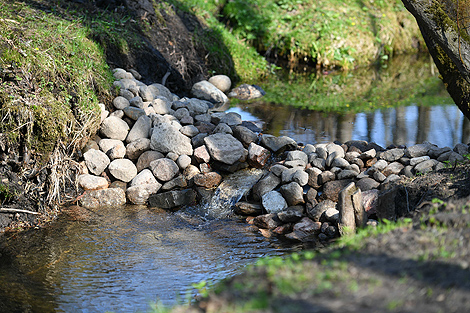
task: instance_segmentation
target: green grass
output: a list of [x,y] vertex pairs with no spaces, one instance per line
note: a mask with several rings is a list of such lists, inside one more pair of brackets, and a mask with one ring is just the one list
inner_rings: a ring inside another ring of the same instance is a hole
[[[241,73],[241,68],[246,64],[237,61],[249,55],[251,60],[257,55],[249,48],[253,47],[261,54],[266,53],[284,58],[294,63],[299,61],[312,63],[327,67],[336,67],[351,69],[359,65],[365,65],[380,60],[385,60],[394,55],[406,52],[417,52],[418,42],[423,43],[419,30],[412,16],[406,10],[400,0],[390,1],[377,0],[373,1],[305,0],[211,0],[201,1],[197,0],[181,1],[172,0],[170,1],[185,10],[193,13],[205,21],[210,28],[215,29],[222,27],[227,30],[222,36],[233,54],[237,69]],[[230,44],[235,39],[237,46],[241,43],[247,48],[240,51],[233,51]]]
[[2,43],[0,47],[0,77],[3,81],[0,85],[0,116],[2,120],[0,131],[10,139],[10,144],[25,147],[46,161],[48,156],[60,140],[69,148],[79,146],[82,140],[96,131],[99,125],[99,115],[98,102],[105,102],[111,98],[112,75],[106,60],[106,53],[114,52],[128,53],[129,45],[138,45],[138,40],[127,31],[130,17],[104,11],[99,15],[93,15],[76,7],[59,6],[60,2],[48,1],[49,8],[41,9],[20,2],[2,1],[0,8],[0,36]]

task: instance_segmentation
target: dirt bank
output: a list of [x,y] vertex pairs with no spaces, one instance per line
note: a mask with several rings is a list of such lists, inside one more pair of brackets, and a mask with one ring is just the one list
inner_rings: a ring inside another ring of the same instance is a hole
[[278,258],[262,261],[260,266],[251,267],[243,274],[225,281],[219,285],[193,308],[179,308],[175,311],[212,312],[401,312],[466,312],[470,306],[470,165],[466,164],[417,177],[401,183],[408,195],[402,199],[410,205],[410,213],[397,224],[393,223],[382,225],[374,231],[362,232],[358,235],[339,242],[319,252],[306,251],[285,259]]

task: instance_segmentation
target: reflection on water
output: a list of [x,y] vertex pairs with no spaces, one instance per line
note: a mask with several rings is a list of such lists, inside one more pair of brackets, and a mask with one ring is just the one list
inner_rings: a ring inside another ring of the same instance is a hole
[[0,311],[27,311],[28,306],[38,312],[103,312],[107,311],[124,312],[147,311],[149,302],[160,300],[166,304],[174,304],[179,296],[184,301],[190,284],[203,280],[216,281],[232,275],[260,256],[282,254],[286,251],[279,242],[268,241],[257,233],[252,231],[246,223],[232,219],[205,221],[184,211],[172,213],[160,212],[141,206],[129,206],[123,209],[111,209],[95,211],[82,210],[79,214],[79,221],[58,221],[53,227],[8,238],[3,244],[3,255],[0,265]]
[[460,111],[456,105],[416,106],[410,106],[381,109],[368,113],[347,114],[329,113],[298,109],[286,106],[255,102],[231,108],[227,112],[233,111],[242,115],[243,120],[255,121],[264,124],[264,132],[278,136],[283,135],[291,137],[300,143],[308,144],[323,143],[337,140],[343,143],[349,140],[364,140],[376,143],[384,147],[394,144],[399,145],[411,145],[427,141],[442,147],[447,146],[452,147],[459,143],[470,143],[470,124]]

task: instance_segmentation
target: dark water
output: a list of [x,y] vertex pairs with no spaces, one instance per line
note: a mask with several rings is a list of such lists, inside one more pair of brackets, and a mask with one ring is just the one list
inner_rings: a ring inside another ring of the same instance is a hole
[[249,104],[240,104],[227,110],[241,114],[243,120],[254,121],[264,125],[264,131],[277,136],[282,135],[288,136],[301,143],[307,144],[324,143],[336,140],[344,143],[349,140],[364,140],[376,143],[384,147],[393,144],[411,145],[427,141],[442,147],[448,146],[453,147],[458,143],[470,143],[470,123],[463,115],[455,104],[446,104],[430,106],[409,106],[381,109],[368,113],[345,114],[331,113],[324,113],[265,103],[258,104],[254,102]]
[[257,258],[268,255],[282,255],[287,251],[278,241],[269,241],[251,229],[245,222],[234,219],[205,220],[192,214],[191,210],[172,213],[152,209],[142,206],[129,206],[119,209],[102,209],[94,211],[82,209],[57,221],[52,227],[9,237],[2,243],[4,252],[0,264],[0,312],[22,312],[30,310],[36,312],[124,312],[149,311],[149,303],[159,301],[168,305],[175,304],[178,300],[185,301],[195,290],[188,290],[191,284],[204,280],[214,282],[237,273],[246,265],[254,262]]

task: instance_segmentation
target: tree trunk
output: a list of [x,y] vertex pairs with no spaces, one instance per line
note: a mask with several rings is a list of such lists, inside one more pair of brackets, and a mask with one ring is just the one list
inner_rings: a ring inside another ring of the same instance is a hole
[[441,75],[447,90],[459,108],[467,118],[470,118],[470,34],[469,32],[470,4],[468,0],[449,0],[402,0],[405,6],[413,15],[416,19],[419,27],[432,57]]

